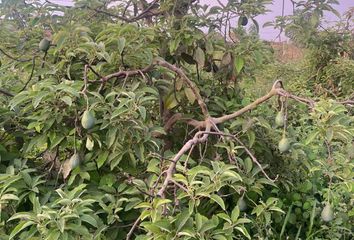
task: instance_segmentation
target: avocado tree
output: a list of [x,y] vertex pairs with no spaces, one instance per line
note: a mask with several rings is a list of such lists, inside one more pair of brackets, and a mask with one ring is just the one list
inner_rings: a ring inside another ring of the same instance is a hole
[[[211,7],[194,0],[112,1],[77,0],[73,6],[64,6],[48,1],[1,0],[0,5],[0,100],[0,239],[351,239],[353,235],[354,197],[352,96],[346,91],[340,96],[322,96],[296,81],[292,82],[284,71],[281,78],[267,78],[277,64],[270,46],[258,37],[259,26],[255,17],[266,12],[270,0],[217,1],[217,5]],[[333,8],[316,8],[318,1],[306,2],[320,13]],[[331,0],[320,4],[331,6]],[[261,85],[254,85],[265,78]],[[314,25],[312,31],[320,31]]]

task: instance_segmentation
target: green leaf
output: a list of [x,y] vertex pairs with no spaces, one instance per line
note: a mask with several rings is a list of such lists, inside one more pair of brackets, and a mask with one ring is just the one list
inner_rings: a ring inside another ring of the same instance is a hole
[[244,226],[237,226],[234,228],[243,234],[243,235],[249,239],[251,239],[251,238],[247,230]]
[[328,142],[331,142],[333,138],[334,134],[333,128],[331,127],[329,127],[326,131],[326,138]]
[[60,99],[67,104],[69,106],[73,105],[72,104],[72,98],[68,96],[65,96]]
[[252,161],[250,157],[247,157],[244,161],[244,163],[245,169],[247,173],[250,173],[253,167],[253,165]]
[[204,220],[203,222],[203,218],[205,218],[205,217],[198,213],[195,215],[195,220],[197,231],[200,231],[201,227],[202,229],[203,224]]
[[264,209],[263,205],[258,205],[252,210],[251,214],[256,214],[258,218],[258,216],[264,211]]
[[234,222],[236,222],[238,218],[240,213],[240,209],[239,209],[238,205],[236,205],[233,210],[231,214],[231,220]]
[[209,198],[213,200],[215,202],[224,210],[225,210],[225,205],[223,199],[219,196],[215,194],[211,194]]
[[129,109],[122,105],[123,106],[119,107],[114,111],[113,112],[111,116],[111,119],[113,119],[128,111]]
[[190,103],[193,104],[195,102],[196,98],[196,97],[192,89],[190,88],[184,88],[184,91],[187,98]]
[[245,218],[239,218],[236,222],[235,224],[237,225],[242,224],[249,223],[253,222],[249,219]]
[[91,137],[87,136],[86,143],[86,147],[89,151],[93,151],[92,150],[94,146],[94,141],[92,141]]
[[161,220],[160,220],[154,223],[157,227],[164,231],[169,232],[171,232],[171,227],[172,227],[169,221],[165,219]]
[[47,92],[40,92],[32,101],[33,107],[36,108],[37,108],[40,103],[44,97],[45,97],[51,93]]
[[109,149],[113,144],[116,139],[116,136],[118,128],[116,127],[114,128],[110,128],[107,133],[106,138],[106,144]]
[[97,167],[100,168],[101,168],[107,159],[107,158],[109,154],[109,152],[107,151],[103,152],[102,154],[102,152],[100,153],[97,159]]
[[65,137],[66,136],[62,136],[58,135],[60,136],[57,135],[54,139],[51,140],[51,143],[50,150],[54,149],[57,145],[61,143]]
[[3,200],[7,201],[9,200],[13,200],[18,201],[19,199],[16,195],[12,194],[6,194],[2,195],[0,199],[3,201]]
[[[158,207],[168,203],[169,203],[173,202],[169,199],[155,199],[154,204],[154,208],[158,208]],[[144,184],[145,186],[145,183]]]
[[199,47],[195,50],[194,55],[194,59],[197,63],[198,64],[198,68],[202,69],[204,67],[205,59],[205,55],[203,50]]
[[190,215],[188,209],[186,209],[178,215],[176,221],[177,232],[179,232],[183,227],[186,223],[190,217]]
[[21,221],[13,230],[10,234],[9,239],[10,240],[14,238],[17,234],[26,228],[36,223],[32,221]]
[[118,50],[119,54],[122,54],[125,47],[126,41],[127,40],[123,37],[120,37],[118,40]]
[[308,139],[306,139],[304,144],[307,145],[313,142],[318,135],[319,133],[318,131],[314,131],[308,135],[307,138]]
[[221,235],[215,235],[214,234],[213,239],[220,240],[228,240],[225,236]]
[[56,229],[50,229],[49,232],[48,237],[47,235],[46,240],[58,240],[61,234],[59,233],[61,232]]
[[242,57],[238,56],[235,58],[234,65],[237,73],[240,73],[244,66],[244,59]]
[[228,215],[225,213],[221,213],[217,214],[218,217],[225,220],[226,221],[230,224],[232,224],[232,220],[230,219],[229,215]]
[[80,218],[83,221],[88,223],[93,226],[97,228],[98,227],[96,219],[91,216],[87,214],[83,214],[85,215],[81,215]]
[[139,106],[139,109],[138,107],[140,114],[140,115],[145,122],[146,118],[146,108],[143,106]]

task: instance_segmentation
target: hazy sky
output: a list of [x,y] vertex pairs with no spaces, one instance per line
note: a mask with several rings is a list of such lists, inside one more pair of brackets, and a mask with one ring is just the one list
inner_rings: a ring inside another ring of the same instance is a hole
[[[266,14],[256,18],[260,26],[261,26],[266,22],[274,20],[276,16],[280,16],[282,9],[282,4],[283,0],[273,0],[273,5],[268,5],[268,9],[271,11]],[[334,5],[334,7],[338,12],[342,14],[348,10],[352,7],[354,7],[354,0],[338,0],[339,5]],[[278,34],[278,30],[275,30],[270,27],[265,28],[261,28],[260,33],[261,37],[268,40],[274,40]],[[290,0],[284,0],[284,9],[285,15],[292,14],[292,4]],[[329,23],[339,20],[334,14],[328,13],[325,16],[325,21]],[[63,4],[67,5],[71,5],[72,0],[51,0],[54,2]],[[203,4],[208,4],[212,5],[217,4],[217,0],[199,0]],[[227,0],[219,0],[222,2],[227,2]]]
[[[274,20],[276,16],[281,16],[282,12],[282,6],[283,0],[273,0],[273,4],[268,6],[268,8],[271,12],[266,13],[265,15],[259,16],[256,18],[259,23],[260,27],[266,22]],[[336,10],[341,14],[347,11],[352,7],[354,7],[354,0],[338,0],[339,5],[333,5]],[[268,40],[274,40],[277,36],[279,32],[271,27],[261,28],[260,33],[261,37]],[[290,0],[284,0],[284,9],[285,15],[292,14],[292,4]],[[338,17],[328,12],[325,16],[325,21],[329,23],[333,22],[338,20]],[[210,4],[217,4],[217,0],[200,0],[201,3]],[[227,0],[221,0],[221,2],[227,2]]]

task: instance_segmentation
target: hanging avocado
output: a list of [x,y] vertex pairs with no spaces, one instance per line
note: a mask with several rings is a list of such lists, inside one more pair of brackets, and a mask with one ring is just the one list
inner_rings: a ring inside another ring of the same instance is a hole
[[74,153],[71,157],[69,161],[70,161],[71,165],[71,169],[73,169],[79,165],[80,163],[80,155],[78,153]]
[[237,203],[238,207],[239,207],[240,211],[245,211],[247,208],[247,204],[243,197],[239,198],[239,199]]
[[50,41],[48,39],[44,38],[40,41],[39,45],[39,49],[44,52],[47,52],[50,46]]
[[284,126],[285,120],[284,116],[284,112],[282,111],[281,111],[276,115],[275,122],[275,123],[277,127],[281,127]]
[[81,123],[83,127],[83,128],[88,129],[92,128],[95,124],[95,119],[91,111],[87,110],[85,110],[82,116]]
[[248,18],[245,16],[241,16],[239,19],[239,24],[243,25],[241,26],[246,26],[248,23]]
[[323,221],[328,222],[332,221],[334,216],[334,214],[331,206],[328,202],[325,207],[323,209],[321,213],[321,217]]
[[290,148],[290,141],[285,137],[283,137],[279,142],[278,147],[280,152],[282,153],[288,151]]

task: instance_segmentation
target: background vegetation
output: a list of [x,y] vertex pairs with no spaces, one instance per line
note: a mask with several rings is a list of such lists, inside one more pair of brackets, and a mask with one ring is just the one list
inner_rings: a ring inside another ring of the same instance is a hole
[[266,12],[270,0],[250,0],[232,1],[212,7],[204,6],[194,0],[156,0],[149,2],[133,0],[111,1],[76,0],[74,7],[65,7],[45,1],[0,0],[0,239],[227,239],[353,239],[354,223],[354,135],[353,100],[354,68],[353,35],[351,28],[353,12],[348,12],[336,26],[327,29],[321,22],[324,11],[334,11],[335,0],[317,0],[297,1],[293,15],[280,17],[268,24],[282,31],[305,52],[300,60],[285,63],[275,57],[273,48],[257,36],[259,27],[255,17]]

